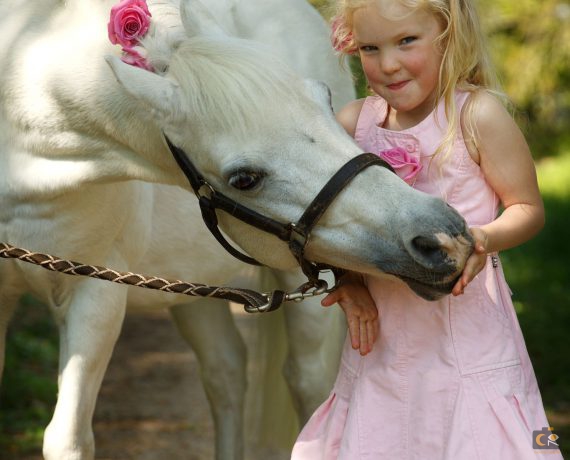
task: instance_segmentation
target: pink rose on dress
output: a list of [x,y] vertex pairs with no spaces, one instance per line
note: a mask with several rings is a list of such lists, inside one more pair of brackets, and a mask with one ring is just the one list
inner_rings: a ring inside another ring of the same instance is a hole
[[149,11],[145,0],[123,0],[111,8],[110,21],[108,24],[108,36],[112,44],[121,44],[124,50],[134,47],[146,33],[149,27],[151,14]]
[[416,177],[422,168],[422,166],[417,158],[411,155],[404,149],[400,147],[395,147],[395,148],[384,150],[378,153],[378,156],[388,163],[393,168],[397,175],[410,185],[413,185]]

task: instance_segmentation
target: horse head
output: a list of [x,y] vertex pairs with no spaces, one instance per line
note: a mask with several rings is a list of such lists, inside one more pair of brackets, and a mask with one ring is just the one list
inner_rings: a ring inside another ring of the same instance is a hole
[[[230,22],[232,1],[217,0],[215,13],[197,0],[181,1],[181,16],[184,33],[166,55],[160,55],[160,32],[147,38],[150,61],[165,63],[161,71],[154,73],[130,66],[115,58],[106,58],[122,88],[140,107],[140,111],[152,114],[153,129],[140,129],[132,135],[144,138],[152,132],[161,132],[183,151],[212,187],[239,203],[278,222],[296,222],[322,187],[346,162],[363,152],[335,121],[328,88],[321,83],[300,78],[272,53],[271,47],[228,34],[236,25]],[[317,223],[305,248],[305,257],[314,262],[374,275],[391,274],[401,278],[421,296],[432,299],[449,292],[472,249],[472,240],[463,220],[458,213],[442,201],[415,190],[386,168],[370,167],[356,176],[339,194]],[[272,235],[251,227],[226,212],[218,212],[219,223],[224,232],[244,250],[266,265],[289,270],[297,264],[288,247]],[[160,154],[162,165],[168,165],[173,183],[189,188],[165,145]]]

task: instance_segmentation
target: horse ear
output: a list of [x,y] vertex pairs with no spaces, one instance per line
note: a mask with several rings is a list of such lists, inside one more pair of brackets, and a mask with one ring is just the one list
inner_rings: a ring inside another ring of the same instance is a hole
[[145,70],[130,65],[123,62],[118,58],[114,56],[106,56],[105,58],[110,67],[121,86],[130,94],[156,110],[164,117],[169,117],[180,112],[180,105],[179,88],[177,84],[166,78]]
[[329,110],[332,114],[333,109],[332,106],[332,94],[330,89],[326,83],[322,81],[307,78],[304,81],[305,87],[308,93],[311,97],[315,101],[328,112]]
[[235,0],[216,0],[209,2],[207,7],[201,0],[180,0],[180,11],[182,22],[188,36],[192,36],[201,35],[206,36],[235,35],[235,27],[233,10],[235,6]]

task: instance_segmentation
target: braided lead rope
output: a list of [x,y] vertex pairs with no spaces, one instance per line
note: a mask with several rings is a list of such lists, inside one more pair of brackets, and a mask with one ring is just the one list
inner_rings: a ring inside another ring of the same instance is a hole
[[281,291],[275,291],[271,294],[261,294],[252,290],[236,288],[211,286],[195,283],[190,283],[177,280],[170,280],[159,277],[148,276],[129,272],[120,272],[104,267],[89,265],[63,259],[43,253],[33,252],[4,243],[0,242],[0,257],[15,259],[37,265],[45,269],[71,275],[85,276],[117,283],[191,296],[210,297],[233,301],[244,305],[248,312],[260,312],[273,310],[279,307],[287,295]]

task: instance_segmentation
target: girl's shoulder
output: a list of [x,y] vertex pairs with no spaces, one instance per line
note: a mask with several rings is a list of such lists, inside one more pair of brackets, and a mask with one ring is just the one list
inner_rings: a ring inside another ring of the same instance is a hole
[[363,98],[352,101],[343,107],[336,115],[337,120],[344,128],[350,136],[354,137],[359,116],[363,106],[367,98]]
[[507,123],[512,123],[513,120],[507,109],[505,102],[501,97],[487,90],[477,90],[470,93],[465,103],[462,108],[460,120],[463,137],[468,150],[471,156],[476,163],[480,164],[479,152],[482,141],[490,131],[495,131],[497,126],[503,126]]
[[340,123],[351,136],[355,137],[362,126],[372,124],[377,125],[381,125],[387,114],[387,102],[379,96],[373,95],[353,101],[345,106],[337,115],[337,119]]
[[480,89],[469,93],[466,101],[462,108],[462,116],[461,114],[462,125],[469,126],[469,124],[475,125],[486,124],[493,124],[497,121],[505,117],[512,118],[508,111],[508,100],[500,94],[496,94],[488,90]]

